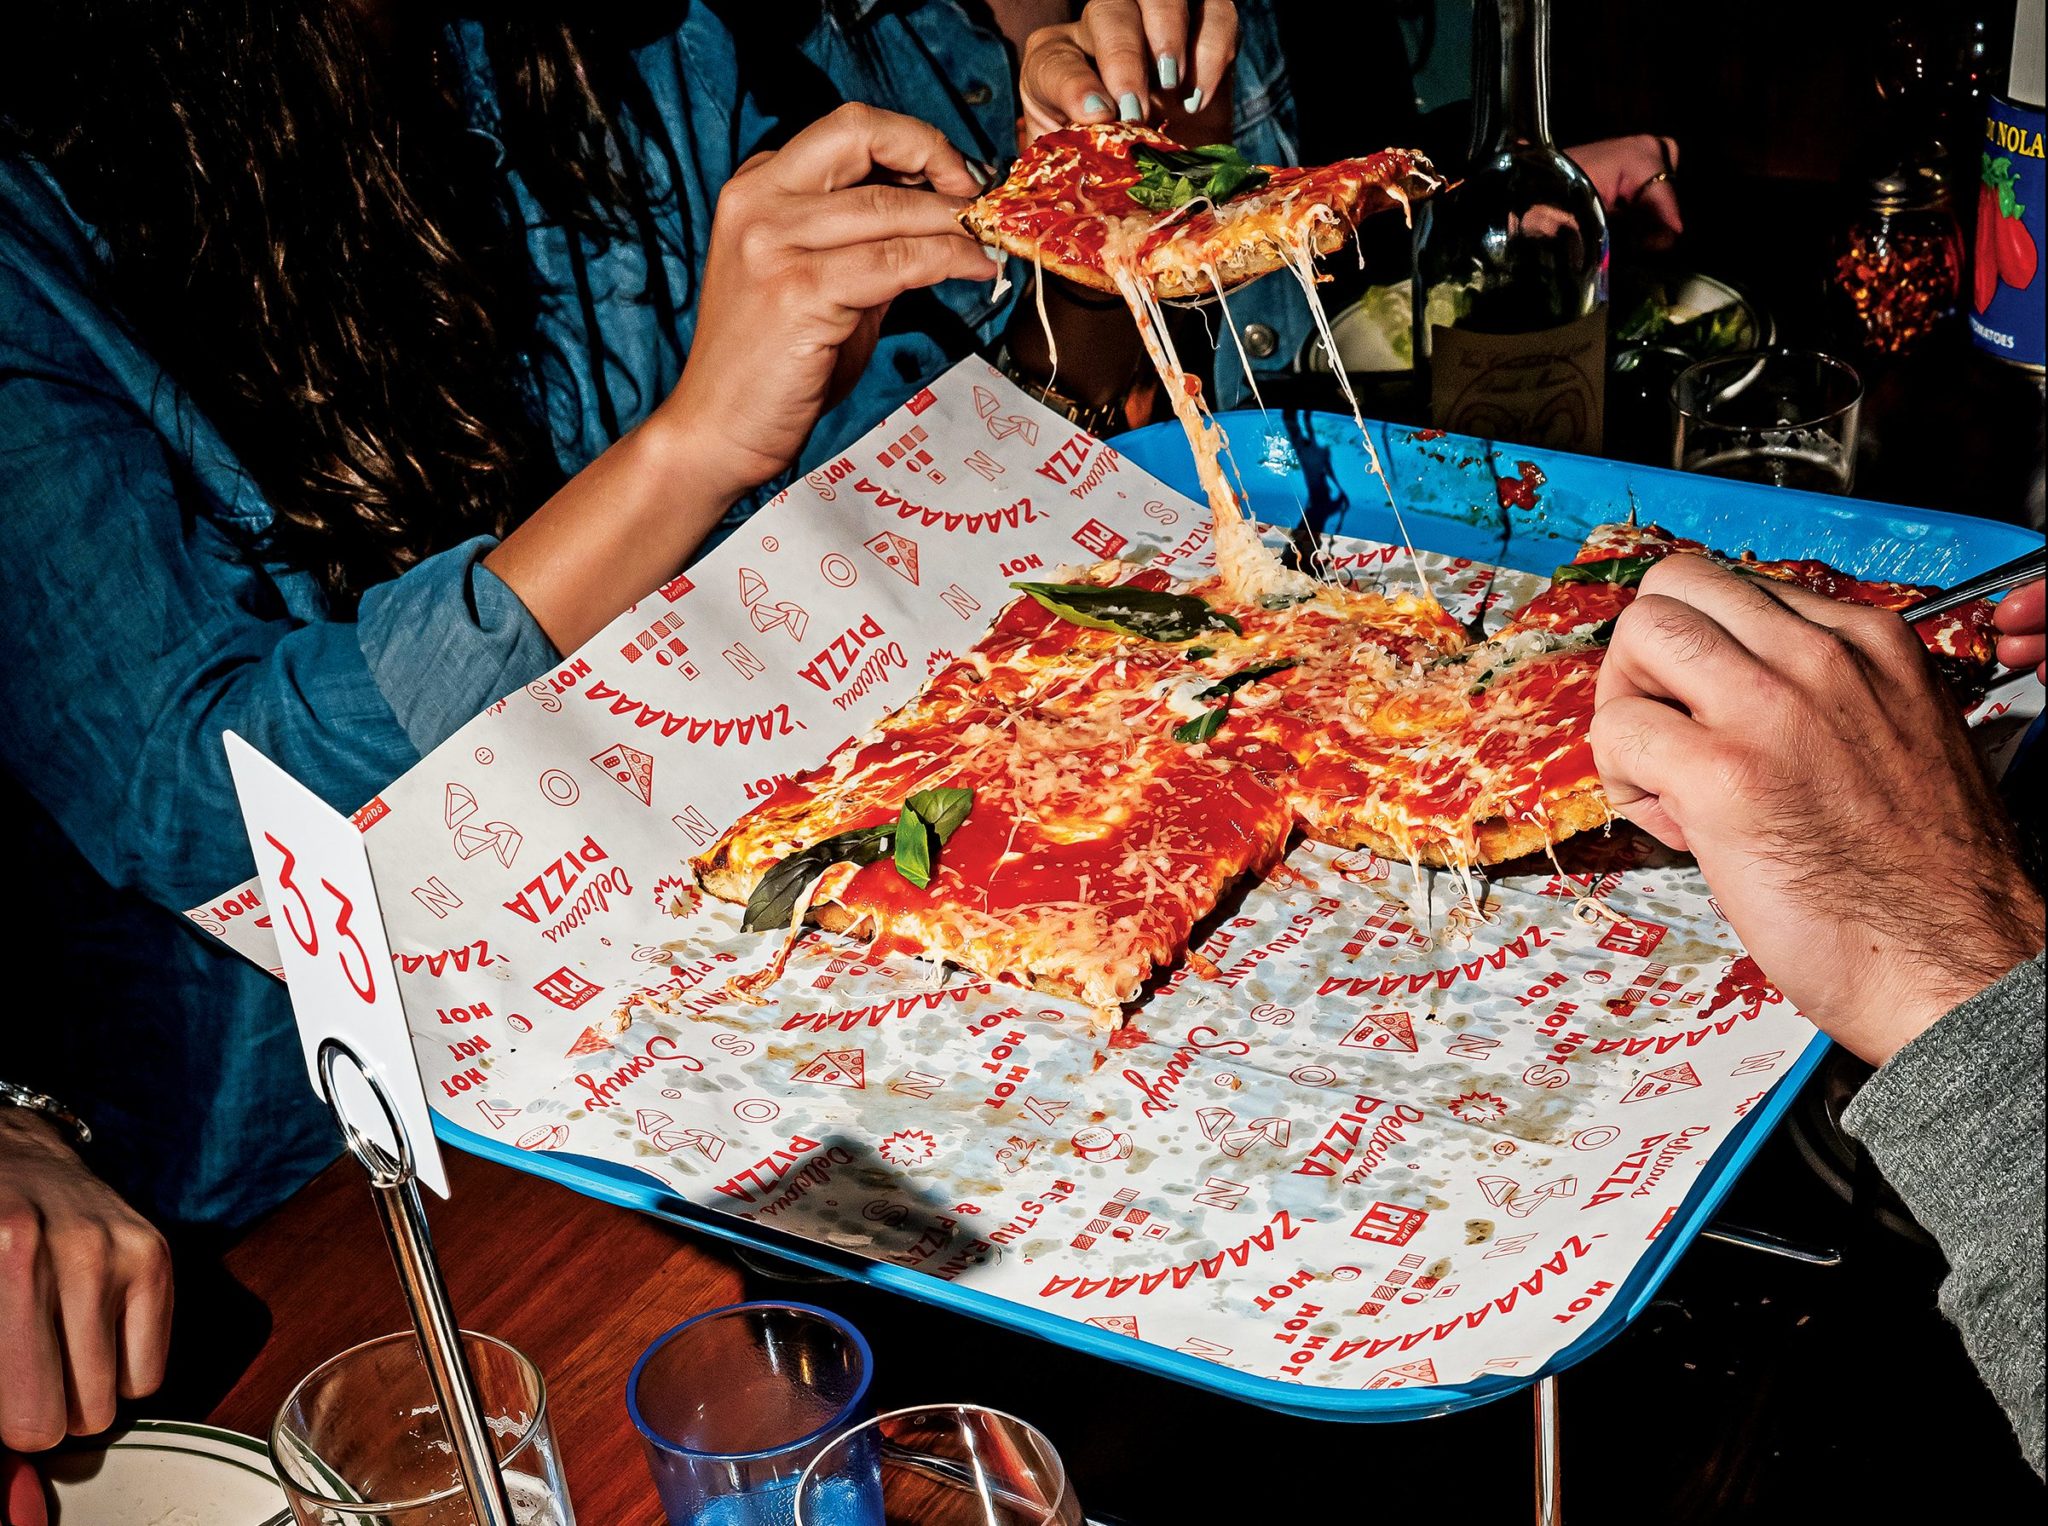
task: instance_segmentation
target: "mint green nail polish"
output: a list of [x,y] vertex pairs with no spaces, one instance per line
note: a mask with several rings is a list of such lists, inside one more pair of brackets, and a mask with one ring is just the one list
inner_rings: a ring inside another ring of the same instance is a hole
[[1142,116],[1142,107],[1138,95],[1134,92],[1126,92],[1119,96],[1119,116],[1122,121],[1139,121]]
[[1108,111],[1108,103],[1101,95],[1092,93],[1085,98],[1083,105],[1084,114],[1092,115]]
[[1199,110],[1204,99],[1204,92],[1198,86],[1184,101],[1184,110],[1191,114]]
[[1179,78],[1178,62],[1176,58],[1170,55],[1163,55],[1157,61],[1157,73],[1161,89],[1172,89],[1177,85]]

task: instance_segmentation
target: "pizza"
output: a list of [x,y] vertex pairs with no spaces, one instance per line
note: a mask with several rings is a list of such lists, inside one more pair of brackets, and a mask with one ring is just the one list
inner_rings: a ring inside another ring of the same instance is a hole
[[1332,253],[1365,215],[1431,195],[1443,183],[1422,154],[1398,148],[1314,168],[1254,165],[1226,145],[1188,149],[1143,123],[1069,127],[1042,136],[1018,158],[1008,178],[963,209],[960,220],[984,243],[1030,259],[1042,270],[1108,293],[1118,290],[1111,268],[1127,269],[1161,300],[1206,299],[1310,255]]
[[[1397,148],[1316,168],[1256,166],[1227,144],[1187,149],[1146,124],[1069,126],[1041,137],[1017,160],[1008,178],[963,209],[960,219],[982,242],[1031,259],[1038,269],[1039,316],[1044,323],[1043,280],[1046,271],[1123,297],[1171,408],[1186,432],[1213,520],[1213,543],[1223,590],[1239,600],[1308,596],[1313,579],[1280,563],[1242,511],[1221,463],[1228,442],[1209,414],[1199,382],[1181,366],[1160,303],[1213,298],[1223,306],[1223,328],[1238,334],[1228,312],[1228,290],[1284,268],[1300,283],[1377,473],[1380,465],[1335,349],[1317,289],[1316,256],[1335,250],[1366,215],[1431,196],[1445,184],[1421,153]],[[1255,396],[1258,386],[1240,344],[1239,357]],[[1056,371],[1057,346],[1048,323],[1046,337]]]
[[[1180,963],[1200,926],[1238,882],[1267,873],[1299,836],[1461,874],[1543,850],[1610,819],[1590,750],[1592,703],[1606,637],[1648,565],[1666,554],[1707,549],[1651,526],[1601,526],[1543,592],[1476,641],[1429,596],[1320,583],[1295,600],[1234,600],[1218,576],[1176,585],[1159,572],[1107,561],[1059,583],[1026,584],[972,649],[933,676],[914,698],[746,813],[693,866],[708,893],[747,906],[745,926],[793,935],[806,921],[870,940],[877,954],[911,954],[1088,1004],[1111,1026],[1153,978]],[[1741,560],[1733,565],[1881,607],[1903,608],[1921,589],[1853,580],[1820,563]],[[1977,675],[1990,672],[1988,607],[1973,607],[1920,632],[1937,651]]]
[[[1166,591],[1158,574],[1133,574],[1117,609],[1152,593],[1164,615],[1185,614],[1184,624],[1151,627],[1171,642],[1075,624],[1031,596],[1011,603],[976,647],[934,676],[914,699],[810,771],[789,778],[694,862],[699,881],[711,894],[748,904],[747,925],[770,931],[804,919],[873,939],[879,952],[914,952],[1111,1011],[1136,998],[1153,971],[1180,959],[1195,926],[1235,881],[1270,868],[1282,856],[1294,823],[1279,775],[1175,738],[1181,718],[1174,695],[1199,673],[1198,639],[1230,636],[1230,622],[1199,600]],[[905,876],[900,836],[908,831],[938,844],[926,885]],[[768,878],[808,851],[796,874],[818,873],[806,886]],[[1098,584],[1130,571],[1112,563],[1093,574]]]
[[[1940,591],[1931,586],[1853,577],[1817,559],[1763,560],[1747,550],[1731,560],[1700,542],[1679,537],[1655,525],[1629,522],[1599,526],[1590,534],[1572,564],[1559,570],[1550,589],[1526,606],[1518,618],[1526,622],[1557,626],[1615,617],[1630,602],[1648,566],[1666,556],[1682,552],[1710,557],[1737,572],[1794,585],[1835,600],[1900,612]],[[1915,623],[1914,628],[1952,694],[1965,701],[1981,693],[1996,666],[1994,606],[1980,599]]]

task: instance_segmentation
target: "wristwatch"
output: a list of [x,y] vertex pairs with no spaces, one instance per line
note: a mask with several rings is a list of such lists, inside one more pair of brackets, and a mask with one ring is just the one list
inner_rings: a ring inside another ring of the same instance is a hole
[[71,1136],[80,1147],[90,1146],[93,1138],[92,1131],[86,1123],[62,1103],[50,1096],[0,1078],[0,1108],[13,1107],[36,1113],[50,1120]]
[[998,351],[995,364],[1004,374],[1035,400],[1089,433],[1101,438],[1128,427],[1127,398],[1121,396],[1099,404],[1086,404],[1057,391],[1054,387],[1026,373],[1017,361],[1006,342]]

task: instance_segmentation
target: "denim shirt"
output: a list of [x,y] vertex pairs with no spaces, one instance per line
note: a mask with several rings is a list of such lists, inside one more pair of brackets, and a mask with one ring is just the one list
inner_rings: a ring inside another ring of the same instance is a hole
[[[488,537],[451,547],[368,592],[352,619],[333,614],[314,579],[262,552],[273,511],[205,417],[97,295],[95,238],[36,164],[0,157],[0,609],[6,613],[0,687],[0,783],[18,888],[39,910],[33,950],[17,947],[11,1012],[0,1022],[0,1074],[63,1096],[97,1129],[104,1176],[163,1222],[235,1226],[281,1199],[337,1153],[332,1125],[308,1087],[283,986],[215,944],[178,914],[253,873],[219,736],[231,727],[343,811],[358,806],[478,711],[550,666],[558,655],[513,593],[482,564]],[[550,225],[514,179],[542,307],[531,370],[562,469],[577,471],[666,396],[687,356],[712,209],[720,186],[775,130],[724,26],[700,2],[674,31],[634,54],[670,142],[640,157],[656,178],[654,250],[630,239],[587,250]],[[797,471],[832,455],[981,336],[972,310],[927,333],[904,303],[851,396],[820,420]],[[894,105],[936,116],[952,95],[943,48],[896,74]],[[471,65],[473,126],[491,132],[495,104],[475,29],[458,23],[454,39]]]

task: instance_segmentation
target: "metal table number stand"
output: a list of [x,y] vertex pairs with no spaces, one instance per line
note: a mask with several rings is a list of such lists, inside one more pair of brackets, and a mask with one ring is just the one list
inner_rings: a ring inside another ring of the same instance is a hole
[[[396,1108],[374,1073],[345,1043],[329,1037],[318,1051],[322,1092],[339,1125],[348,1151],[367,1172],[373,1197],[415,1329],[433,1393],[443,1415],[464,1488],[477,1526],[517,1526],[475,1383],[432,1245],[416,1178],[412,1148]],[[400,1152],[396,1157],[347,1115],[334,1084],[335,1066],[344,1061],[358,1073],[377,1101]]]

